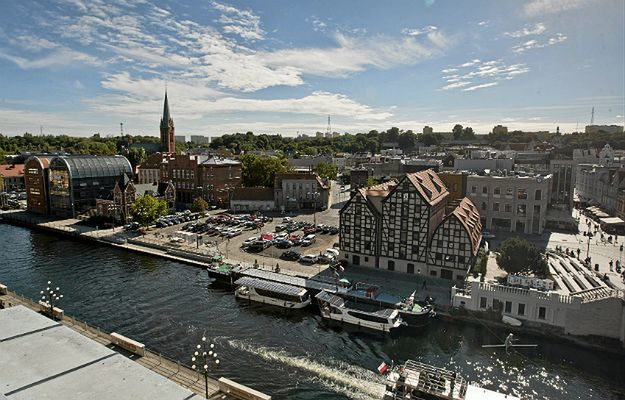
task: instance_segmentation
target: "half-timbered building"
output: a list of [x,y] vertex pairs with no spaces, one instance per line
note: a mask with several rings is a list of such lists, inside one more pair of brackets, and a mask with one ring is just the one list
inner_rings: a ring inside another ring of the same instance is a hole
[[475,205],[466,197],[459,202],[437,227],[430,244],[428,269],[431,276],[437,276],[447,279],[463,280],[475,261],[480,246],[482,227],[479,214]]
[[389,192],[397,183],[393,180],[379,185],[358,189],[350,200],[340,212],[340,247],[351,264],[360,265],[379,268],[378,256],[380,252],[380,235],[382,200],[387,196]]

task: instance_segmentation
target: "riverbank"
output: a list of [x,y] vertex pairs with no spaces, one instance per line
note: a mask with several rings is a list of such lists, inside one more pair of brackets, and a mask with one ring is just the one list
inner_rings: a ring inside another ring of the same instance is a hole
[[[419,288],[419,296],[434,297],[438,314],[443,320],[454,320],[464,323],[471,323],[518,333],[551,338],[557,337],[568,342],[588,349],[605,351],[612,354],[625,355],[625,351],[611,343],[596,338],[574,337],[552,329],[524,325],[518,328],[514,328],[500,322],[454,312],[450,306],[450,287],[452,283],[434,279],[425,279],[417,275],[407,276],[382,270],[359,267],[350,267],[347,273],[354,282],[362,281],[381,286],[383,291],[400,296],[404,296]],[[210,256],[201,252],[195,253],[178,249],[168,249],[157,243],[151,244],[149,239],[120,229],[99,230],[81,225],[79,220],[53,221],[21,211],[0,213],[6,222],[55,234],[60,234],[75,240],[87,240],[95,243],[146,255],[165,259],[205,269],[210,265]],[[290,271],[282,266],[282,273],[307,277],[317,275],[314,270],[306,275],[300,271]],[[223,260],[233,264],[241,264],[236,260]]]

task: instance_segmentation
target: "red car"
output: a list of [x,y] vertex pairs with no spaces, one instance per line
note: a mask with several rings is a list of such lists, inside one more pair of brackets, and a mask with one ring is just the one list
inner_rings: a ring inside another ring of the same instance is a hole
[[308,227],[304,228],[303,232],[307,235],[316,233],[317,231],[317,229],[313,226]]

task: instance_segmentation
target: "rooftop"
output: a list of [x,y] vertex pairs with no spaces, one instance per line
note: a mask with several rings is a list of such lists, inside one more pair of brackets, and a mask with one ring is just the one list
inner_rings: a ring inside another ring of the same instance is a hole
[[23,306],[16,306],[0,311],[0,364],[11,368],[0,368],[1,394],[10,399],[103,399],[107,398],[124,399],[181,399],[202,398],[191,391],[180,386],[118,353],[86,337]]
[[0,176],[2,176],[6,178],[13,177],[19,177],[24,175],[24,164],[2,164],[4,165],[0,165]]

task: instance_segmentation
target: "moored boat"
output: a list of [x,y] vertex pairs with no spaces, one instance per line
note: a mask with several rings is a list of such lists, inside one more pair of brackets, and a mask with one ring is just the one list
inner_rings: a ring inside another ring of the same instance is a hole
[[[415,361],[409,360],[402,365],[391,368],[387,376],[385,393],[382,400],[420,400],[424,399],[436,400],[520,400],[516,397],[496,392],[468,383],[464,378],[457,373]],[[384,362],[378,369],[382,373],[387,372],[387,366]]]
[[299,287],[273,282],[249,277],[243,277],[234,282],[237,287],[234,294],[238,298],[261,303],[271,305],[292,309],[301,309],[307,306],[311,303],[311,299],[307,290]]
[[329,293],[324,290],[315,296],[318,302],[322,318],[356,326],[384,332],[388,332],[402,325],[402,320],[398,310],[389,308],[384,309],[380,309],[374,306],[358,303],[345,301],[342,297]]

